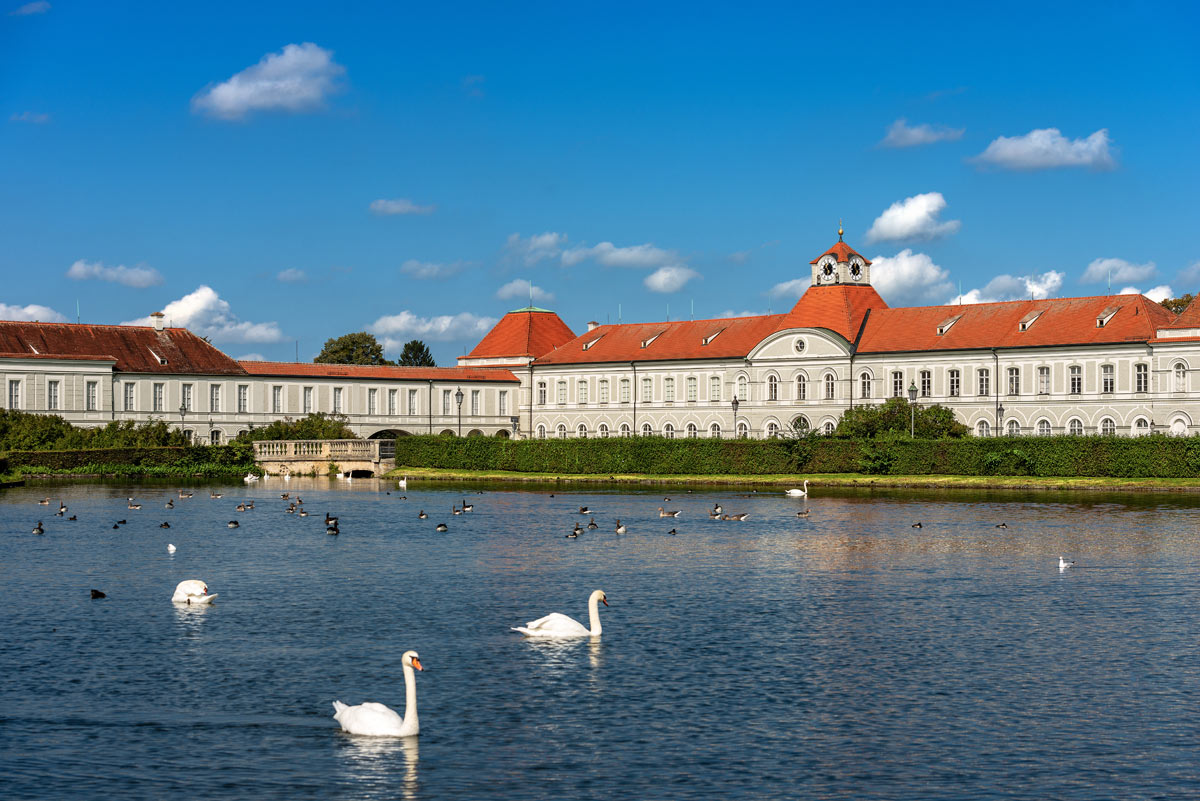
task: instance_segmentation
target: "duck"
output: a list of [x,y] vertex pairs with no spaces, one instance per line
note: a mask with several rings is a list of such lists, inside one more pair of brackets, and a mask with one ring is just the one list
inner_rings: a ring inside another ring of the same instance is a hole
[[578,512],[581,515],[590,515],[594,514],[594,510],[592,510],[586,506],[580,506]]
[[440,523],[435,527],[435,531],[440,532],[448,532],[448,527],[445,523]]
[[420,510],[417,518],[422,520],[427,519],[428,515],[422,510]]
[[140,504],[135,504],[133,498],[128,498],[127,508],[131,510],[140,510],[143,506]]
[[295,501],[298,505],[302,505],[304,503],[302,499],[298,495]]
[[122,519],[117,521],[116,520],[116,525],[121,526],[119,525],[124,525],[128,524],[126,519]]
[[169,523],[170,522],[163,521],[165,522],[160,523],[159,528],[162,529],[168,529],[171,527]]
[[580,532],[577,526],[577,528],[566,534],[564,538],[578,538]]
[[919,521],[911,525],[911,527],[916,529],[920,529],[923,527],[922,523]]
[[1075,565],[1075,561],[1067,561],[1060,555],[1058,564],[1059,570],[1062,571]]
[[597,604],[602,603],[608,607],[606,593],[601,590],[595,590],[589,595],[588,606],[590,628],[567,616],[559,613],[552,613],[546,616],[512,629],[529,637],[546,638],[601,637],[602,631]]
[[290,493],[283,493],[279,495],[281,499],[288,500],[289,498]]
[[662,506],[658,507],[659,517],[662,518],[668,518],[666,517],[675,518],[681,514],[681,510],[667,511]]
[[1002,529],[1007,529],[1008,527],[1007,523],[1005,522],[1001,522],[995,526],[995,528]]
[[55,512],[55,516],[61,517],[64,515],[64,511],[61,507],[59,510]]
[[677,531],[674,527],[668,533],[668,534],[673,536],[677,535]]
[[59,512],[58,512],[60,516],[64,514],[69,509],[64,503],[60,501]]
[[69,521],[77,521],[77,517],[76,515],[72,515],[66,518]]
[[285,508],[285,512],[289,514],[294,514],[296,510],[294,505],[291,505]]
[[708,513],[709,518],[717,520],[721,519],[721,512],[713,510]]
[[174,544],[168,543],[167,548],[167,552],[171,554],[175,553],[177,549]]
[[810,509],[803,509],[805,510],[795,512],[797,517],[806,518],[810,515]]
[[174,504],[173,499],[170,499],[166,502],[165,507],[167,509],[172,509],[174,508]]
[[617,518],[616,523],[615,533],[620,534],[625,534],[627,531],[627,527],[621,523],[622,522]]
[[178,584],[172,597],[172,602],[190,605],[199,604],[209,604],[218,597],[217,594],[209,594],[207,585],[203,580],[183,580]]
[[585,531],[577,521],[571,534],[575,537],[577,537]]
[[91,599],[103,599],[107,597],[105,593],[97,589],[90,589],[90,595]]
[[593,516],[587,525],[587,529],[591,530],[595,530],[599,528]]
[[808,480],[803,480],[803,489],[793,488],[786,490],[785,494],[790,497],[807,497],[808,493],[807,490]]
[[244,504],[247,510],[252,510],[256,507],[254,501],[248,501]]
[[40,519],[32,530],[32,533],[36,535],[41,535],[45,534],[42,522]]
[[340,528],[335,524],[333,525],[328,525],[326,528],[326,535],[337,536],[340,534]]
[[244,512],[247,508],[245,504],[243,503],[239,503],[235,508],[236,511],[240,512]]
[[709,515],[719,515],[723,512],[723,508],[719,503],[715,503],[712,511]]
[[334,718],[345,732],[357,735],[403,737],[419,735],[419,722],[414,671],[424,671],[417,651],[409,650],[402,655],[401,660],[405,684],[405,712],[403,717],[385,705],[373,702],[367,702],[352,706],[347,705],[338,700],[332,701],[335,711]]
[[307,510],[306,512],[303,508],[300,508],[297,514],[301,517],[307,517],[308,515]]
[[227,527],[231,529],[235,529],[240,527],[240,523],[236,520],[231,520],[227,522]]

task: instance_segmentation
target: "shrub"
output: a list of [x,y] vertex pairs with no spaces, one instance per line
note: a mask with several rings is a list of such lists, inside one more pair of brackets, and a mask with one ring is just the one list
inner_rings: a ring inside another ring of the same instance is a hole
[[270,425],[245,432],[237,437],[237,442],[248,442],[268,440],[309,440],[332,439],[357,439],[358,437],[347,427],[345,418],[338,415],[327,415],[323,413],[315,413],[296,420],[289,418],[271,423]]

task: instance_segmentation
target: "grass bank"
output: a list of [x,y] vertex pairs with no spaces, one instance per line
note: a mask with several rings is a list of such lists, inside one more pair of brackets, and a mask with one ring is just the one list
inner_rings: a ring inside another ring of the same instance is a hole
[[63,450],[11,451],[4,457],[10,474],[23,477],[57,477],[61,476],[96,477],[161,477],[230,479],[239,478],[249,472],[262,473],[254,464],[249,446],[188,446],[184,447],[139,447]]

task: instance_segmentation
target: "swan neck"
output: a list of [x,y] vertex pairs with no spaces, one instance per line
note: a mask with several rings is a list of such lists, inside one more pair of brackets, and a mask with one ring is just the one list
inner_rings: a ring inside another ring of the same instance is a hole
[[403,670],[406,693],[405,713],[403,719],[403,728],[409,730],[416,730],[418,726],[418,720],[417,701],[414,669],[409,665],[404,665]]
[[594,595],[589,598],[589,614],[590,636],[601,636],[602,630],[598,608],[598,597]]

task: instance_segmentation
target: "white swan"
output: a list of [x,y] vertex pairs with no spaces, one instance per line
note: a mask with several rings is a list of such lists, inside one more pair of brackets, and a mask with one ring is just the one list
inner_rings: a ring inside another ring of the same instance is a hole
[[219,596],[215,594],[209,595],[206,583],[200,580],[186,580],[178,583],[171,601],[188,605],[197,604],[209,604]]
[[809,482],[808,480],[804,480],[803,485],[803,489],[792,488],[787,490],[785,494],[790,497],[807,497],[807,486]]
[[406,476],[396,482],[399,490],[407,490],[407,478]]
[[598,609],[598,602],[602,602],[607,606],[606,594],[601,590],[595,590],[589,597],[588,605],[590,629],[573,619],[560,613],[553,613],[537,620],[531,621],[522,627],[514,627],[513,630],[521,632],[529,637],[550,638],[565,638],[586,636],[599,637],[602,632]]
[[170,543],[168,543],[167,548],[168,553],[175,553],[177,549],[175,545]]
[[367,702],[354,706],[350,706],[334,700],[335,718],[346,732],[360,735],[405,737],[419,734],[419,721],[417,711],[416,691],[414,670],[423,670],[418,653],[410,650],[401,655],[406,694],[404,718],[388,707],[380,703]]
[[258,481],[258,476],[252,473],[248,473],[247,475],[242,478],[245,483],[252,483]]

